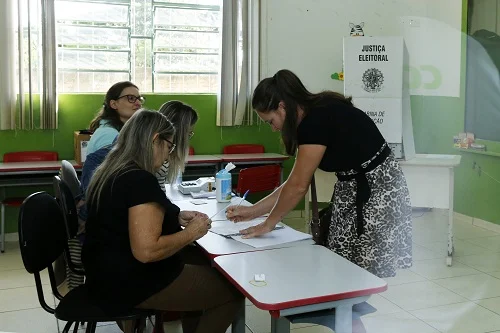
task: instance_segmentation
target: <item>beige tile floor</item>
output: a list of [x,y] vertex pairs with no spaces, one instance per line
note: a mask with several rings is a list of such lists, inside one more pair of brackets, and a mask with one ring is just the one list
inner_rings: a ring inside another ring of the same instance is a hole
[[[372,296],[369,301],[378,311],[362,318],[367,333],[431,333],[436,332],[473,333],[500,332],[500,234],[480,228],[459,220],[455,220],[455,254],[453,267],[445,266],[446,244],[446,213],[439,211],[432,212],[415,214],[413,222],[414,230],[414,264],[411,269],[399,271],[396,277],[387,279],[389,287],[386,292]],[[63,324],[56,321],[53,316],[41,309],[37,297],[32,276],[24,270],[17,243],[9,243],[5,254],[0,254],[0,332],[45,333],[55,333],[62,330]],[[247,332],[260,333],[270,332],[270,317],[268,313],[259,309],[247,302],[246,311]],[[292,325],[292,333],[310,333],[333,332],[329,329],[317,325]],[[122,332],[114,323],[98,326],[97,332],[104,333]],[[304,230],[304,218],[289,218],[284,222],[293,227]],[[178,333],[182,331],[178,322],[166,324],[166,333]],[[45,275],[43,282],[48,294],[48,279]],[[53,296],[46,296],[48,304],[54,304]]]

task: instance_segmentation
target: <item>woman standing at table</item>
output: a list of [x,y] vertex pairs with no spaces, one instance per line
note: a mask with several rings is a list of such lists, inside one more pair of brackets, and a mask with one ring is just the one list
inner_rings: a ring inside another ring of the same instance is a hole
[[112,143],[125,123],[137,110],[141,108],[145,98],[139,94],[139,90],[137,86],[131,82],[127,81],[122,81],[115,84],[107,91],[103,105],[97,116],[92,121],[90,125],[90,129],[93,133],[87,147],[87,154],[93,153],[99,149]]
[[255,237],[271,231],[299,202],[307,192],[316,168],[329,172],[335,172],[338,179],[334,187],[332,218],[326,247],[379,277],[395,276],[397,268],[406,268],[412,265],[412,230],[410,198],[405,179],[400,166],[374,122],[362,111],[353,106],[351,99],[332,91],[326,91],[316,94],[309,92],[295,74],[287,70],[280,70],[272,77],[262,80],[254,91],[252,104],[258,115],[276,131],[280,131],[287,153],[297,157],[291,173],[286,181],[270,195],[251,207],[228,207],[227,216],[235,222],[254,218],[270,212],[266,220],[259,225],[242,231],[246,238]]

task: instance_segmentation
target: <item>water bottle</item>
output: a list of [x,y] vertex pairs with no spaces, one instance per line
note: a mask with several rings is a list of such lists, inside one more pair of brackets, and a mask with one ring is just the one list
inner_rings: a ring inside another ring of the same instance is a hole
[[178,189],[178,187],[182,182],[182,173],[180,172],[178,173],[173,185],[174,189]]

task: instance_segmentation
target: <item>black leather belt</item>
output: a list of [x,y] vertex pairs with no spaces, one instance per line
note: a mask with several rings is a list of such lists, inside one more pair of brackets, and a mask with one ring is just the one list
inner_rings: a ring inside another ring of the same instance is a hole
[[366,173],[370,172],[383,163],[390,154],[391,150],[387,143],[378,156],[374,159],[364,168],[360,167],[354,170],[358,173],[350,175],[343,175],[337,174],[337,179],[340,181],[349,181],[355,179],[356,181],[356,202],[355,200],[357,217],[356,225],[356,229],[358,237],[364,233],[364,228],[363,209],[364,205],[369,199],[371,194],[371,190],[366,177]]

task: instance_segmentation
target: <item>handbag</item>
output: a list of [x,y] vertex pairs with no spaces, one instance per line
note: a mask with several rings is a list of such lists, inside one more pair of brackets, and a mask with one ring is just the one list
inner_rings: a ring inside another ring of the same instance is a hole
[[333,195],[328,206],[324,208],[318,212],[318,206],[316,188],[314,175],[313,175],[311,183],[312,209],[312,218],[310,222],[311,233],[316,244],[319,245],[326,246],[327,242],[329,229],[331,222],[333,206]]

